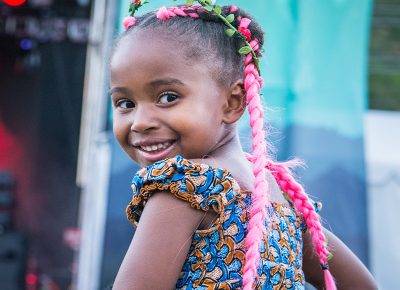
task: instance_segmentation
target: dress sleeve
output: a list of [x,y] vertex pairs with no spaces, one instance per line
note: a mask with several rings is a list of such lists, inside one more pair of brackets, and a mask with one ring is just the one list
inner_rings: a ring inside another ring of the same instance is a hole
[[194,163],[179,156],[174,158],[161,160],[137,172],[132,181],[133,197],[126,210],[127,218],[135,225],[137,225],[146,203],[153,193],[159,191],[166,191],[183,200],[189,202],[192,207],[199,210],[208,211],[210,208],[219,214],[223,213],[225,207],[233,201],[240,192],[239,186],[227,170],[219,168],[214,168],[208,165]]

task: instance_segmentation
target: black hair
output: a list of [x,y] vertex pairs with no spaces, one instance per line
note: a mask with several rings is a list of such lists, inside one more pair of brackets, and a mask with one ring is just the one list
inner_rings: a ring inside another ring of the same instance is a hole
[[[136,17],[137,23],[124,32],[117,41],[114,49],[118,47],[118,43],[136,31],[141,30],[147,31],[156,29],[162,31],[162,35],[166,35],[169,39],[173,38],[177,43],[177,47],[183,47],[185,50],[184,56],[188,59],[202,60],[207,65],[215,72],[217,80],[229,85],[238,79],[243,78],[244,64],[244,56],[237,52],[244,45],[244,41],[239,37],[229,37],[225,34],[228,27],[216,16],[202,9],[186,8],[184,11],[188,13],[193,12],[199,15],[199,19],[195,19],[191,17],[182,17],[178,16],[165,20],[157,19],[155,11]],[[248,18],[252,20],[248,28],[250,30],[252,39],[258,38],[260,48],[256,53],[261,57],[261,48],[264,42],[264,33],[259,24],[247,12],[239,8],[234,13],[235,19],[232,23],[233,27],[238,27],[240,23],[237,17]],[[226,16],[231,14],[231,6],[224,6],[221,13]]]

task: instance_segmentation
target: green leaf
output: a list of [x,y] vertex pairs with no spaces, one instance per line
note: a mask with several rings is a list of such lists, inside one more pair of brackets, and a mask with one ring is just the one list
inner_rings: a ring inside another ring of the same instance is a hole
[[256,67],[259,73],[259,75],[261,75],[260,64],[259,63],[259,59],[254,57],[253,56],[253,60]]
[[220,5],[216,5],[213,9],[213,13],[214,12],[218,15],[220,15],[222,11],[222,9]]
[[236,31],[233,29],[230,28],[225,31],[225,32],[227,36],[232,37],[235,33]]
[[240,48],[238,52],[243,55],[246,54],[250,53],[252,50],[249,46],[245,46],[241,48]]
[[230,23],[232,23],[234,20],[234,14],[229,14],[226,18],[226,20]]
[[205,0],[205,3],[208,4],[212,4],[212,0]]
[[209,12],[212,12],[213,8],[212,10],[212,7],[207,6],[203,8],[205,9],[205,10]]
[[194,4],[194,0],[186,0],[186,6],[192,6]]

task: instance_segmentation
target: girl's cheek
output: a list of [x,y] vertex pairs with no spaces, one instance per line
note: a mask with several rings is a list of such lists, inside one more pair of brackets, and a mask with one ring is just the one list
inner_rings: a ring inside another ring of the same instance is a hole
[[127,125],[124,125],[120,119],[118,117],[114,116],[113,125],[113,131],[116,138],[121,145],[122,145],[122,140],[124,140],[124,135],[127,135],[126,129]]

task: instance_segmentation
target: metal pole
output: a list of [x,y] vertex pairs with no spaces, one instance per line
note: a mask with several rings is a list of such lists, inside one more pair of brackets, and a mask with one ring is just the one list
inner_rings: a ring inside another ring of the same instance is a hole
[[76,256],[77,270],[74,274],[73,283],[77,290],[98,290],[99,286],[107,206],[110,163],[111,159],[111,153],[108,135],[106,131],[107,117],[107,108],[109,104],[107,93],[108,72],[108,61],[111,51],[117,14],[118,2],[111,0],[95,0],[93,3],[86,62],[86,68],[84,88],[78,163],[77,183],[81,188],[81,197],[79,213],[79,225],[81,232],[79,251]]

